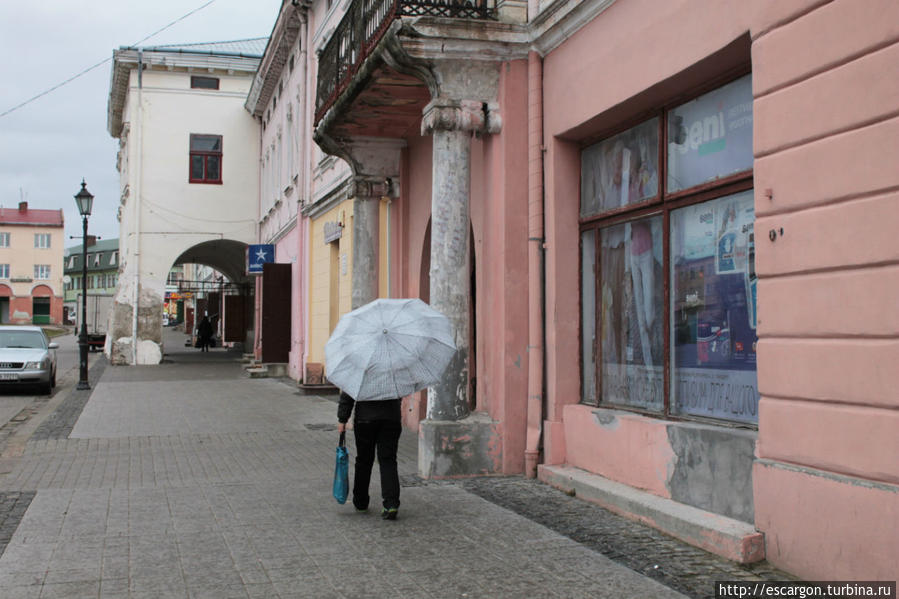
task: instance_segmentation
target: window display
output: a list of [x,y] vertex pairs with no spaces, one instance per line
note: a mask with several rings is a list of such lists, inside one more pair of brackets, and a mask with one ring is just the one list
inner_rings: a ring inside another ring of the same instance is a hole
[[673,211],[671,218],[671,249],[672,363],[671,400],[672,412],[757,423],[758,395],[756,377],[756,320],[754,252],[754,201],[753,192],[749,191]]
[[658,216],[600,229],[600,347],[602,400],[612,403],[661,410],[664,406],[663,381],[663,317],[662,218]]
[[670,111],[668,115],[667,192],[672,193],[723,177],[750,169],[753,161],[752,144],[753,115],[752,108],[751,76],[747,75],[731,83],[699,97]]
[[[581,157],[581,324],[582,402],[679,417],[700,417],[750,424],[758,422],[758,396],[756,370],[756,278],[754,260],[754,195],[752,189],[752,110],[751,75],[747,75],[671,109],[659,108],[659,116],[584,148]],[[666,160],[659,165],[660,141],[664,136],[668,143]]]
[[582,152],[581,187],[581,216],[588,216],[642,202],[657,196],[659,184],[658,177],[659,119],[655,118],[587,148]]

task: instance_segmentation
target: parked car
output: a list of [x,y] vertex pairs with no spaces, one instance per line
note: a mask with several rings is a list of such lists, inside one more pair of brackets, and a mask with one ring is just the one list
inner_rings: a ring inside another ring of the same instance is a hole
[[38,384],[43,393],[51,393],[56,384],[56,376],[57,362],[56,351],[58,344],[50,341],[43,330],[37,326],[1,326],[0,331],[0,384]]

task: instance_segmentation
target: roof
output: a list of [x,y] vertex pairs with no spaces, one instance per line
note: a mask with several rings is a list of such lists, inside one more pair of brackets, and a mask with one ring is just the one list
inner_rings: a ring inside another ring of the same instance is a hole
[[8,208],[0,207],[0,225],[51,226],[60,227],[64,226],[64,218],[62,209],[32,209],[27,207],[23,210],[16,208]]
[[107,131],[114,137],[120,137],[122,129],[122,116],[127,95],[131,71],[137,69],[139,62],[143,64],[145,69],[156,67],[171,70],[188,71],[195,69],[199,71],[220,72],[250,76],[255,74],[264,51],[268,38],[252,38],[239,40],[202,43],[194,43],[139,47],[124,47],[114,50],[107,109]]
[[[103,239],[99,240],[93,245],[89,245],[87,249],[89,253],[100,251],[118,251],[119,247],[119,241],[118,237],[113,239]],[[67,256],[75,253],[80,254],[84,251],[81,243],[65,248],[65,255]]]
[[[144,52],[169,52],[240,56],[258,58],[263,56],[268,39],[266,37],[237,40],[213,42],[177,44],[141,47]],[[138,49],[136,48],[122,48],[126,49]]]
[[289,5],[285,5],[280,12],[264,52],[245,105],[246,109],[256,117],[261,117],[272,95],[285,67],[293,47],[296,43],[302,28],[301,11]]

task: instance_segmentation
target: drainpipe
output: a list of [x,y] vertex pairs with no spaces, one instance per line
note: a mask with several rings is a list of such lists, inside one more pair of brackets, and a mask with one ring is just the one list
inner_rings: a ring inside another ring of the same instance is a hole
[[544,404],[544,348],[544,283],[543,274],[544,262],[543,149],[542,58],[533,50],[528,53],[528,238],[528,304],[529,308],[528,347],[527,426],[525,458],[525,473],[528,478],[536,478],[541,444]]
[[[311,21],[308,9],[302,13],[303,30],[300,45],[301,53],[300,60],[303,71],[303,100],[301,113],[302,117],[302,129],[300,133],[302,143],[300,172],[303,179],[303,203],[312,203],[311,195],[312,183],[312,117],[315,107],[312,101],[312,86],[310,82],[313,71],[310,67],[311,56],[309,51],[312,31]],[[301,293],[303,298],[308,297],[311,242],[310,220],[302,216],[302,212],[298,212],[298,220],[301,227],[301,245],[300,250],[303,256],[302,283]],[[305,366],[308,362],[309,356],[309,308],[305,305],[302,316],[304,349],[303,349],[301,378],[305,381]]]
[[143,69],[142,50],[138,48],[138,84],[137,121],[137,148],[136,189],[134,205],[135,213],[135,224],[134,259],[135,263],[133,295],[132,332],[132,365],[137,365],[138,347],[139,293],[140,282],[141,210],[142,182],[143,145],[143,117],[142,94],[142,73]]

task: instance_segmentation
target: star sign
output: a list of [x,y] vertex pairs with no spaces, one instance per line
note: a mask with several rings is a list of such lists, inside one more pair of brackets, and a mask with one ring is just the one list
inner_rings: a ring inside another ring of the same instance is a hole
[[266,253],[265,249],[260,247],[257,251],[257,261],[261,262],[266,260]]

